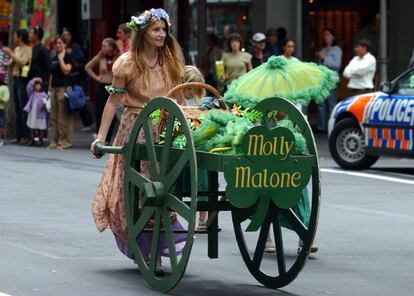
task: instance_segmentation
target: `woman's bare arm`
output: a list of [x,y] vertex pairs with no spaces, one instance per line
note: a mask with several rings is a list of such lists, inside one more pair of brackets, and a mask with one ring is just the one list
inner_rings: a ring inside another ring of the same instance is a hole
[[108,132],[110,126],[115,115],[117,107],[123,94],[121,93],[115,93],[110,95],[106,104],[102,115],[101,124],[99,128],[98,134],[96,139],[95,140],[91,145],[91,151],[92,155],[96,158],[101,158],[99,157],[101,156],[96,153],[95,148],[96,144],[104,142]]

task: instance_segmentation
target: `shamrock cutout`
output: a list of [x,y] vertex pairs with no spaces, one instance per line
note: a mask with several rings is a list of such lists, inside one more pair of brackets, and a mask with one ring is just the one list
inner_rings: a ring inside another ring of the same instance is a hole
[[226,164],[224,171],[224,175],[227,183],[226,192],[226,196],[232,205],[238,208],[248,208],[258,203],[256,212],[247,230],[252,231],[258,230],[262,224],[266,215],[270,202],[273,202],[277,207],[287,209],[297,205],[302,195],[302,189],[306,187],[310,179],[311,171],[314,159],[313,155],[292,155],[295,144],[295,138],[293,134],[289,129],[282,127],[277,127],[270,130],[262,125],[249,130],[244,137],[242,144],[242,149],[244,156],[235,157]]

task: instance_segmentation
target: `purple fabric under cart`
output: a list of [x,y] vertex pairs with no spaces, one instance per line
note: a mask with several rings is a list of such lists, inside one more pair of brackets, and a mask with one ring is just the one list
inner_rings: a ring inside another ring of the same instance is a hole
[[[145,261],[149,260],[150,250],[151,252],[152,233],[143,233],[138,237],[137,242]],[[176,256],[181,255],[184,248],[187,237],[187,234],[183,233],[174,234],[175,245],[176,251]],[[165,237],[165,234],[161,233],[160,236],[159,247],[159,251],[158,256],[169,257],[169,253],[168,244]],[[121,240],[116,236],[115,237],[116,242],[120,251],[126,256],[128,256],[128,243]],[[181,223],[176,219],[172,224],[172,229],[182,230],[185,229]]]

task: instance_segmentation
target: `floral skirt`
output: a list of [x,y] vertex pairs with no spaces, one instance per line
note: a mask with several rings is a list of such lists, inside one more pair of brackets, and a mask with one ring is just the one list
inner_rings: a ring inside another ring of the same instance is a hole
[[[123,155],[113,154],[109,154],[104,170],[103,175],[92,204],[92,212],[97,229],[101,232],[108,228],[110,228],[114,234],[120,251],[126,255],[128,254],[127,243],[128,239],[125,209],[124,190],[124,178],[125,160]],[[119,128],[112,146],[121,146],[129,142],[129,138],[135,121],[138,115],[126,109],[121,118]],[[148,259],[149,255],[152,238],[150,233],[143,233],[138,237],[137,242],[145,259]],[[180,255],[185,244],[186,234],[177,234],[174,236],[176,247],[176,254]],[[164,234],[160,234],[159,255],[164,256],[168,256],[168,246]],[[141,173],[151,180],[150,167],[149,162],[142,161],[140,169]],[[172,229],[185,229],[177,219],[172,222]],[[142,131],[137,138],[139,142],[145,142],[145,136]],[[158,128],[153,128],[153,138],[158,139]]]

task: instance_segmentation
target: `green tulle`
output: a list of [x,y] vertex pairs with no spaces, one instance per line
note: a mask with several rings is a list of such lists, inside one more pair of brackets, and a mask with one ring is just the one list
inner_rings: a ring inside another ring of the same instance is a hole
[[330,94],[331,90],[335,88],[339,80],[337,73],[324,66],[313,63],[309,63],[298,61],[287,61],[280,57],[273,56],[265,63],[240,77],[232,82],[224,96],[224,101],[229,104],[235,104],[245,107],[254,107],[256,104],[264,99],[274,97],[283,97],[292,102],[296,103],[300,103],[306,106],[313,100],[317,103],[323,102]]

